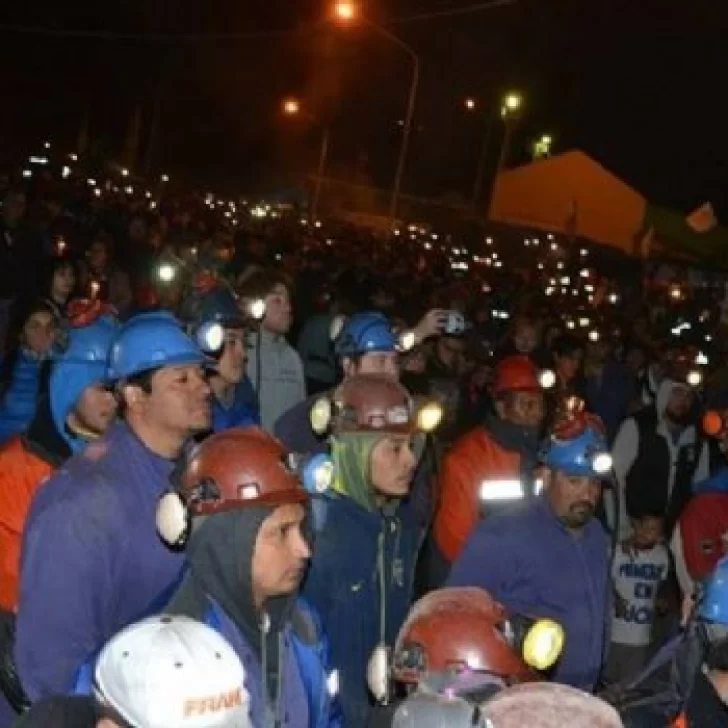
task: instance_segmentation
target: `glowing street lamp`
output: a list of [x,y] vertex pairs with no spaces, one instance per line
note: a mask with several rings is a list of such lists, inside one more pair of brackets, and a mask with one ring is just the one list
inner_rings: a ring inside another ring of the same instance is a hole
[[340,21],[347,23],[355,20],[358,14],[358,8],[356,4],[350,0],[341,0],[334,5],[334,16]]
[[299,100],[292,98],[288,98],[283,103],[283,111],[286,115],[293,116],[299,114],[301,110],[301,105]]
[[523,102],[522,96],[518,93],[514,92],[510,92],[504,97],[502,107],[502,115],[504,119],[515,114],[520,110]]
[[468,97],[470,98],[466,98],[464,103],[466,110],[471,111],[475,110],[475,109],[477,105],[476,101],[474,98]]

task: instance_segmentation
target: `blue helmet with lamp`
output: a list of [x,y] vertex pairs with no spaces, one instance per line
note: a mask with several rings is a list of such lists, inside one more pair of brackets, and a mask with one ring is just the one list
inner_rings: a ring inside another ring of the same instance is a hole
[[190,334],[203,352],[209,356],[219,357],[223,351],[226,329],[244,329],[253,321],[262,319],[265,314],[265,304],[263,300],[240,301],[229,288],[220,286],[191,297],[185,302],[186,313],[182,316],[189,325]]
[[135,316],[122,326],[111,348],[107,377],[110,382],[121,380],[155,369],[169,366],[202,365],[209,361],[199,346],[183,331],[181,323],[170,313],[162,312],[154,312]]
[[69,329],[66,333],[65,348],[55,356],[49,384],[49,395],[51,414],[56,430],[66,441],[74,452],[81,450],[86,443],[81,440],[71,437],[66,428],[66,419],[75,408],[84,392],[88,387],[106,380],[108,363],[110,350],[119,328],[115,320],[108,316],[103,316],[88,325]]
[[345,357],[352,358],[370,353],[393,352],[398,351],[398,340],[390,321],[381,312],[363,312],[351,316],[344,324],[340,332],[335,338],[335,350],[337,357],[341,359]]
[[541,457],[542,463],[550,469],[560,471],[570,476],[582,476],[596,478],[605,478],[612,469],[613,462],[602,430],[596,418],[589,418],[580,422],[576,428],[557,429],[542,446]]
[[708,579],[698,609],[698,616],[702,621],[728,626],[728,557],[724,557],[717,564],[714,570]]

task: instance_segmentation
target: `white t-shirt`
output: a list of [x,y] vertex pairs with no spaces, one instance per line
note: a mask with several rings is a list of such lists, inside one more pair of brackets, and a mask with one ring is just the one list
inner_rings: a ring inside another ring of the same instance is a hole
[[615,590],[628,604],[625,617],[613,617],[611,641],[623,645],[644,646],[650,643],[658,587],[667,577],[669,565],[667,548],[660,544],[647,551],[636,551],[633,558],[619,547],[613,563],[612,577]]

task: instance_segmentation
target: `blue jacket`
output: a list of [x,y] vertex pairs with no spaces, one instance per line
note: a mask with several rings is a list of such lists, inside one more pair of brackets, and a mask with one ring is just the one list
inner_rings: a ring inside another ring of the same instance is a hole
[[77,669],[120,629],[154,612],[167,602],[179,579],[184,557],[165,548],[156,534],[155,520],[158,497],[167,489],[173,463],[150,452],[125,424],[116,424],[103,439],[88,446],[82,454],[74,456],[37,492],[24,531],[19,611],[16,628],[15,657],[22,684],[31,701],[70,691]]
[[[286,630],[284,637],[286,659],[279,680],[284,689],[282,700],[284,725],[288,728],[342,728],[341,715],[337,711],[337,704],[329,689],[328,680],[331,675],[327,672],[328,658],[328,645],[317,615],[302,599],[296,603],[296,621],[305,623],[304,631],[310,632],[309,639],[300,636],[291,624]],[[223,636],[233,648],[245,667],[245,687],[250,697],[250,714],[252,725],[257,727],[266,725],[264,718],[265,705],[261,667],[259,659],[234,623],[217,603],[210,599],[202,621]],[[77,695],[92,695],[95,666],[98,655],[94,655],[78,672],[73,693]]]
[[24,432],[28,427],[35,413],[40,385],[40,376],[43,360],[21,350],[14,368],[11,383],[4,396],[0,401],[0,444],[6,441],[13,435]]
[[693,491],[695,495],[707,493],[728,493],[728,466],[723,466],[716,471],[712,476],[693,485]]
[[212,416],[213,432],[219,432],[236,427],[260,426],[260,416],[256,401],[256,396],[253,386],[246,376],[236,388],[233,404],[228,408],[223,407],[217,399],[213,397],[212,408]]
[[322,398],[323,394],[319,393],[311,396],[295,405],[280,416],[274,426],[274,434],[286,447],[289,451],[298,453],[317,454],[329,452],[329,446],[326,437],[317,436],[312,429],[310,419],[310,412],[316,401]]
[[553,674],[553,680],[589,691],[595,687],[604,661],[609,623],[611,619],[609,575],[609,546],[607,537],[600,523],[593,519],[577,539],[555,517],[544,499],[538,498],[524,505],[481,521],[451,571],[447,586],[473,586],[483,588],[512,612],[539,618],[551,618],[563,625],[566,635],[565,650]]
[[634,379],[624,365],[614,358],[609,358],[604,365],[601,377],[590,377],[585,380],[585,393],[588,410],[600,417],[606,429],[608,442],[612,443],[621,424],[627,416],[630,403],[637,394],[637,387]]
[[[361,728],[367,725],[372,710],[366,682],[366,669],[371,654],[382,638],[381,630],[384,626],[384,640],[392,647],[412,602],[414,572],[422,532],[409,506],[403,503],[392,518],[368,511],[347,496],[325,495],[313,500],[315,538],[312,562],[304,584],[303,595],[320,614],[331,643],[331,666],[338,671],[341,686],[340,697],[346,728]],[[383,595],[380,587],[379,563],[383,568],[386,587]]]
[[[314,639],[309,642],[302,639],[290,624],[283,634],[285,661],[280,668],[280,682],[284,690],[281,702],[285,713],[281,718],[286,728],[336,728],[342,726],[341,718],[328,687],[328,648],[318,616],[300,599],[295,606],[300,619],[306,621],[314,633]],[[253,726],[265,726],[264,715],[265,707],[263,677],[259,660],[236,625],[216,603],[212,602],[205,616],[205,623],[216,630],[228,641],[240,658],[245,668],[245,685],[251,699],[250,713]]]

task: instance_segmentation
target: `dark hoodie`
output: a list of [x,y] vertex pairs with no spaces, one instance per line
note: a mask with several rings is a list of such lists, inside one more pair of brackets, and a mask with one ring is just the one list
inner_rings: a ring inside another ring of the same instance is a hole
[[254,606],[252,584],[252,557],[257,536],[263,522],[273,509],[265,506],[208,517],[193,532],[187,552],[187,572],[181,585],[164,612],[185,615],[213,626],[228,640],[241,659],[246,671],[246,686],[251,697],[251,719],[256,727],[283,725],[292,728],[309,728],[312,706],[307,694],[309,665],[300,664],[294,642],[302,635],[292,627],[298,613],[295,594],[269,600],[262,616]]

